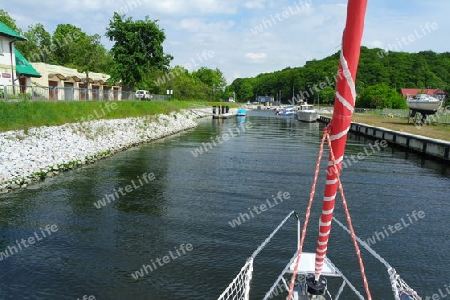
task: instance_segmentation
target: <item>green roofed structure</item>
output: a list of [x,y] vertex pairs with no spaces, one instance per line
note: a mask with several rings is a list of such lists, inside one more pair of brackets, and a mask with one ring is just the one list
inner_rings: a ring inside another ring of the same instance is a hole
[[34,68],[25,58],[17,49],[14,49],[15,54],[16,66],[16,72],[19,77],[21,76],[36,77],[41,77],[41,76]]
[[12,40],[23,41],[27,40],[26,38],[22,36],[18,33],[12,29],[4,23],[0,21],[0,36],[4,36],[14,39]]
[[18,41],[26,41],[27,39],[4,23],[0,21],[0,90],[13,94],[26,92],[26,87],[31,85],[31,77],[37,78],[41,76],[36,70],[15,47],[14,43]]

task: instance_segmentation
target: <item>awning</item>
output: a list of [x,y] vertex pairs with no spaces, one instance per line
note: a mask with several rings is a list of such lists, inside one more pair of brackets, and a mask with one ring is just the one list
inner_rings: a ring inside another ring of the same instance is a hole
[[35,77],[39,78],[42,77],[33,67],[17,49],[14,49],[15,54],[16,66],[16,72],[20,75],[25,75],[31,77]]
[[61,80],[65,80],[66,78],[63,74],[59,73],[49,73],[48,75],[49,79],[51,77],[56,77]]
[[91,78],[82,78],[81,81],[85,83],[87,82],[90,83],[94,83],[94,80]]

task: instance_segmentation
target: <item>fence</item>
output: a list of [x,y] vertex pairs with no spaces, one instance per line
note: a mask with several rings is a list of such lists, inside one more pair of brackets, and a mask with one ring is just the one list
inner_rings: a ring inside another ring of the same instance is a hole
[[[356,108],[354,113],[363,113],[370,114],[379,115],[383,116],[387,118],[397,118],[408,119],[408,121],[415,122],[415,121],[411,115],[411,111],[408,109],[390,109],[386,108],[382,109],[370,109]],[[450,125],[450,106],[440,108],[434,115],[429,115],[426,120],[427,123],[434,124],[446,124]],[[420,113],[417,118],[420,120]]]
[[[25,100],[32,101],[110,101],[114,100],[118,101],[123,100],[143,100],[137,97],[134,91],[123,91],[118,88],[105,88],[101,89],[97,88],[85,88],[63,87],[41,86],[0,86],[0,101],[11,102],[16,102]],[[151,101],[166,101],[170,100],[170,95],[151,95]]]

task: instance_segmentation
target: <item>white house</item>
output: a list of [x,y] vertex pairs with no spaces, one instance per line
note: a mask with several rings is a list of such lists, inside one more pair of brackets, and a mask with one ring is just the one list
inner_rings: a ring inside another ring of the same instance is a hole
[[19,41],[24,41],[27,39],[22,36],[0,21],[0,89],[4,89],[5,86],[17,93],[22,91],[19,86],[31,85],[31,78],[38,78],[41,76],[20,53],[16,48],[15,50],[14,42]]

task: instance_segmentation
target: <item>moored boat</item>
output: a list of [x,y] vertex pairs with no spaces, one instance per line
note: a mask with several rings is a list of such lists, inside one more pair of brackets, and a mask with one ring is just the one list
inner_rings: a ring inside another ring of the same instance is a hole
[[442,102],[441,100],[426,94],[418,94],[413,97],[406,100],[406,102],[408,106],[411,110],[414,110],[419,112],[423,112],[427,114],[433,114],[442,106]]
[[276,110],[275,115],[282,116],[292,117],[296,115],[297,109],[295,106],[291,105],[283,107],[282,107]]
[[237,114],[236,112],[236,116],[246,116],[246,110],[244,109],[238,109]]
[[306,122],[315,122],[319,119],[319,115],[312,105],[306,103],[299,106],[299,110],[297,112],[297,118],[299,121]]

